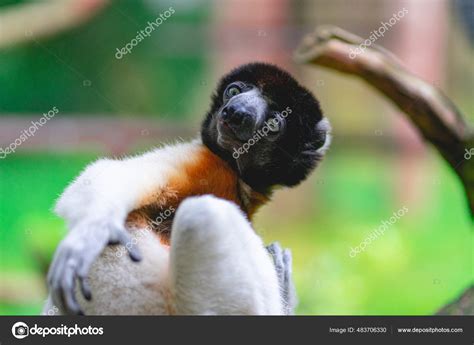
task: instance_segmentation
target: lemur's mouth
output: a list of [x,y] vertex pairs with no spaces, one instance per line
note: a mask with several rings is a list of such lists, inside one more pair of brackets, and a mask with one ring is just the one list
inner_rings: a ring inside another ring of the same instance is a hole
[[225,148],[233,148],[242,145],[243,141],[239,140],[234,129],[223,119],[219,117],[217,125],[218,135],[217,140],[219,145]]
[[225,131],[230,132],[234,134],[236,133],[234,131],[225,120],[221,119],[220,118],[219,123]]

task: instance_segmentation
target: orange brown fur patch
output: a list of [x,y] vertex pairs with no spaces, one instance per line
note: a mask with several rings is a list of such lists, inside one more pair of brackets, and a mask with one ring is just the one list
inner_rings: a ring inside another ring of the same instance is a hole
[[[176,167],[176,172],[170,176],[165,188],[161,188],[145,196],[139,203],[140,207],[130,213],[127,219],[127,223],[140,227],[150,226],[150,222],[161,212],[172,207],[175,211],[181,202],[187,197],[208,194],[234,202],[242,209],[250,220],[259,207],[268,201],[267,197],[248,188],[243,199],[242,195],[243,191],[239,186],[239,179],[237,175],[226,162],[213,153],[206,146],[200,146],[190,159]],[[161,241],[169,245],[169,231],[158,231]],[[170,223],[174,214],[165,221]],[[166,224],[170,228],[171,224]]]

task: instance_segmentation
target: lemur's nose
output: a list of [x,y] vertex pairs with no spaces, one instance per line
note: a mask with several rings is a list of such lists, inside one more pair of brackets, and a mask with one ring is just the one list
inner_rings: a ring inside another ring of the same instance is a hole
[[233,104],[225,107],[222,112],[224,122],[228,125],[239,139],[248,140],[246,139],[252,131],[254,127],[254,116],[249,108],[239,104]]

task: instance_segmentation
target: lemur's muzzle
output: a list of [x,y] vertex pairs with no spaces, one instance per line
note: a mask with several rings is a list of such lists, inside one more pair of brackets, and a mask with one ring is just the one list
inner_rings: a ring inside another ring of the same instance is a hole
[[265,101],[257,90],[253,90],[238,95],[229,101],[220,112],[220,119],[222,130],[224,135],[232,136],[242,142],[251,139],[259,125],[263,122],[267,106]]
[[230,129],[238,140],[245,141],[252,137],[254,131],[255,125],[255,110],[244,106],[240,104],[233,104],[225,107],[222,111],[222,119],[226,127]]

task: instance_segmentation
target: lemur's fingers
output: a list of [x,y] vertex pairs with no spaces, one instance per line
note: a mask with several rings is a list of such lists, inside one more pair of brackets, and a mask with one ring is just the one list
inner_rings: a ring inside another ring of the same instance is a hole
[[86,300],[90,301],[92,298],[91,288],[90,285],[88,277],[79,277],[79,282],[81,290],[82,293]]
[[288,293],[288,288],[290,285],[292,278],[291,279],[292,273],[292,257],[291,252],[288,248],[283,251],[283,257],[284,268],[284,273],[283,280],[285,289],[286,288],[285,292]]
[[54,259],[54,263],[50,271],[48,279],[54,304],[67,314],[81,314],[82,311],[75,298],[74,283],[75,273],[78,263],[71,248],[66,243],[61,245],[61,247]]
[[61,290],[61,299],[64,307],[65,306],[68,313],[78,315],[83,313],[76,299],[75,294],[74,285],[75,281],[74,277],[77,264],[72,257],[66,265],[66,270],[63,276],[61,284],[62,289]]
[[63,251],[57,250],[54,256],[52,264],[48,273],[48,284],[50,288],[52,300],[54,304],[61,310],[65,310],[63,303],[60,297],[60,287],[59,285],[60,273],[58,272],[62,272],[62,269],[66,262],[62,257],[60,257],[64,255]]
[[286,304],[286,313],[289,315],[294,313],[297,303],[296,291],[294,285],[292,277],[292,255],[290,249],[285,249],[283,252],[284,274],[283,281],[283,292],[284,300]]
[[102,221],[87,221],[73,228],[66,238],[59,246],[56,253],[48,275],[48,280],[52,293],[53,302],[62,310],[67,314],[82,314],[82,311],[76,299],[76,294],[75,289],[77,280],[81,291],[87,301],[92,298],[91,289],[88,280],[88,274],[91,266],[109,243],[124,245],[133,261],[141,261],[141,255],[132,241],[130,236],[125,228]]
[[112,233],[109,240],[109,244],[120,244],[124,246],[127,251],[129,256],[132,261],[137,262],[141,261],[142,257],[140,252],[136,244],[132,240],[132,238],[128,232],[123,227],[114,226],[112,229]]
[[275,242],[266,247],[268,252],[271,254],[273,260],[280,284],[280,286],[282,286],[284,270],[283,253],[281,246],[278,242]]
[[283,300],[285,307],[285,314],[293,314],[296,303],[296,295],[292,279],[292,260],[291,251],[288,249],[283,250],[278,242],[275,242],[266,247],[268,252],[270,253],[273,259],[279,282],[282,300]]

